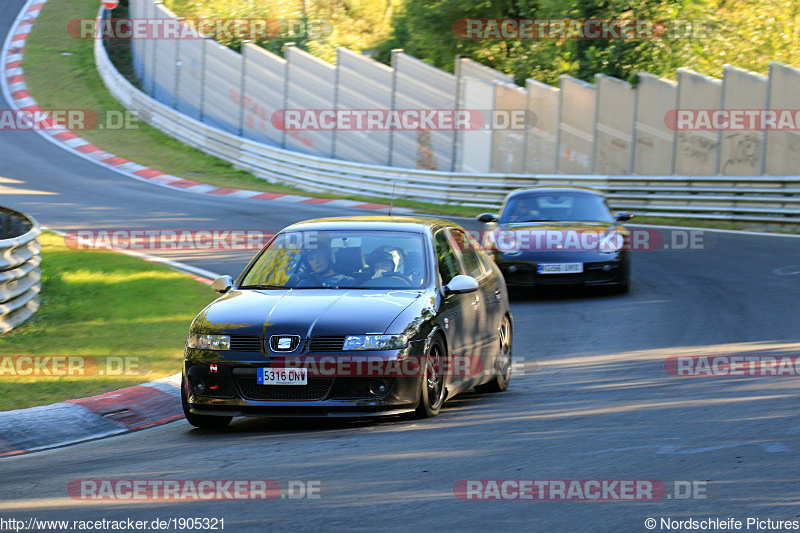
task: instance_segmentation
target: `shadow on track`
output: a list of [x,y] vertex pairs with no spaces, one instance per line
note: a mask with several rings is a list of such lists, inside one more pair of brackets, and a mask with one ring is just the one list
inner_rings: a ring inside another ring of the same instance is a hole
[[184,421],[187,436],[203,438],[213,435],[242,435],[251,434],[256,435],[281,433],[294,434],[310,432],[317,433],[368,428],[380,428],[396,426],[400,429],[404,426],[433,425],[452,417],[456,411],[469,410],[480,405],[476,400],[491,398],[495,395],[480,394],[471,390],[459,394],[452,399],[447,401],[439,417],[428,419],[415,418],[414,413],[368,417],[314,417],[310,416],[293,418],[289,417],[236,417],[228,427],[220,429],[206,429],[194,428]]
[[570,285],[552,285],[550,286],[520,287],[509,287],[508,290],[510,301],[515,302],[538,301],[545,301],[588,300],[599,298],[608,298],[614,300],[627,297],[633,293],[635,287],[632,287],[630,292],[619,294],[615,286],[592,286]]

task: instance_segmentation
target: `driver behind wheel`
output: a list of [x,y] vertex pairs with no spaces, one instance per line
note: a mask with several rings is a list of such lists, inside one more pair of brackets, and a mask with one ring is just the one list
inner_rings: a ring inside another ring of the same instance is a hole
[[309,269],[308,276],[297,284],[297,287],[312,287],[316,286],[329,287],[334,287],[344,285],[353,285],[356,281],[351,277],[337,273],[333,268],[333,264],[331,258],[329,249],[316,249],[308,252],[305,259]]
[[391,253],[381,250],[376,250],[369,254],[366,261],[372,272],[371,279],[374,279],[395,274],[395,266],[394,259]]

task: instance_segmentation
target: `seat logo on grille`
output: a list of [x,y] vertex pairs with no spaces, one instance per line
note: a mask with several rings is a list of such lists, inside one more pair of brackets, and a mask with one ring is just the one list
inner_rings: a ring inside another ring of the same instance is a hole
[[296,335],[274,335],[270,337],[270,347],[275,351],[291,351],[297,348],[300,340],[300,337]]

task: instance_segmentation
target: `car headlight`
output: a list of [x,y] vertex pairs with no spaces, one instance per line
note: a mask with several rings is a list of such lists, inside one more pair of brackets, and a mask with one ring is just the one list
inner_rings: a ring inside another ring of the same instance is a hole
[[613,231],[603,236],[600,240],[598,248],[600,252],[608,253],[620,251],[625,246],[625,235],[621,232],[617,231]]
[[223,350],[230,350],[230,335],[220,335],[200,334],[190,333],[187,339],[187,347],[200,349]]
[[351,335],[346,337],[343,350],[388,350],[401,349],[406,347],[408,343],[408,339],[406,335],[397,335],[369,334],[367,335]]

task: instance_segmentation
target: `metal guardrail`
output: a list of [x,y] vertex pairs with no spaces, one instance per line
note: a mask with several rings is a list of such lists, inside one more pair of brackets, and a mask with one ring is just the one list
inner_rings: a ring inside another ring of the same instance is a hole
[[309,191],[402,198],[426,202],[479,206],[497,208],[507,193],[515,189],[537,185],[557,184],[590,186],[605,192],[614,208],[629,210],[641,215],[764,222],[795,225],[800,223],[800,176],[677,176],[522,174],[475,174],[404,169],[351,162],[307,155],[255,142],[201,123],[155,100],[132,85],[113,67],[101,40],[95,40],[95,64],[110,93],[127,108],[155,127],[185,143],[225,160],[268,181],[290,184]]
[[31,217],[13,210],[0,207],[0,333],[5,333],[32,316],[38,310],[41,274],[39,267],[41,260],[40,245],[36,239],[41,233],[38,223]]

